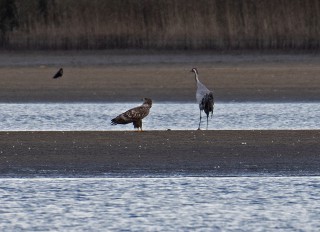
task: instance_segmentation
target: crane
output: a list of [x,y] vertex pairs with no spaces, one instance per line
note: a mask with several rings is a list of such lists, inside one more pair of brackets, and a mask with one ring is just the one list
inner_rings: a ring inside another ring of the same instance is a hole
[[202,117],[201,115],[201,111],[204,111],[207,117],[207,125],[206,129],[208,129],[208,119],[210,112],[212,117],[214,106],[214,101],[213,92],[209,90],[206,86],[199,81],[198,74],[198,70],[195,68],[191,68],[193,69],[189,72],[193,72],[195,75],[196,85],[197,83],[196,99],[199,105],[200,113],[200,120],[198,130],[200,130],[201,121]]

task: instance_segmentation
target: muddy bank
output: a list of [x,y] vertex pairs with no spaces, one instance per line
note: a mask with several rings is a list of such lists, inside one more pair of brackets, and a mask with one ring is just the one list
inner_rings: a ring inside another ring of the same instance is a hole
[[84,132],[0,132],[0,176],[36,176],[40,175],[53,176],[84,176],[109,175],[113,174],[123,176],[148,175],[173,175],[177,174],[188,175],[222,176],[245,175],[320,175],[320,130],[279,131],[170,131],[122,132],[118,131]]
[[[320,58],[313,54],[261,54],[257,53],[241,54],[218,54],[207,52],[163,53],[114,51],[112,52],[53,52],[23,53],[5,52],[0,55],[0,102],[107,102],[136,101],[144,97],[149,97],[156,101],[195,101],[195,83],[193,74],[189,72],[192,67],[198,67],[201,81],[210,89],[214,91],[216,101],[320,101]],[[60,67],[64,67],[64,74],[62,78],[53,80],[52,77]]]

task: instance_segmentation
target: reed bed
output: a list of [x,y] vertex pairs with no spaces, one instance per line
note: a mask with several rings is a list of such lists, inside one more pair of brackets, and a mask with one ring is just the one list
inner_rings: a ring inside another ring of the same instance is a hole
[[6,49],[123,49],[127,48],[142,49],[316,49],[320,47],[320,1],[316,0],[27,0],[12,0],[16,4],[18,25],[11,31],[6,34],[6,39],[1,46]]

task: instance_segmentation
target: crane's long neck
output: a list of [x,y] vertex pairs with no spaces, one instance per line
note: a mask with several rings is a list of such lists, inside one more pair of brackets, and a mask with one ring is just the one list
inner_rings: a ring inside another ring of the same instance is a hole
[[195,70],[194,74],[195,72],[195,79],[198,84],[200,82],[198,76],[198,74]]

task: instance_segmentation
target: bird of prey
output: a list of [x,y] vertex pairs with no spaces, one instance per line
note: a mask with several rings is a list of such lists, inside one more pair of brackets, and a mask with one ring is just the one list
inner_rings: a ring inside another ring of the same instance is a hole
[[201,111],[203,111],[206,113],[207,119],[207,125],[206,129],[208,129],[208,119],[210,112],[212,117],[214,106],[214,101],[213,92],[211,91],[204,85],[199,81],[198,75],[198,71],[196,68],[192,68],[191,72],[194,72],[195,74],[195,78],[197,86],[196,97],[197,101],[199,105],[200,113],[200,120],[198,130],[200,130],[201,120]]
[[139,132],[139,128],[140,128],[142,132],[142,119],[146,117],[149,113],[150,109],[152,106],[152,100],[148,98],[143,98],[143,103],[142,105],[131,109],[119,115],[115,118],[111,120],[111,125],[124,124],[133,123],[135,129],[136,128],[137,128]]
[[56,78],[62,77],[63,73],[63,68],[60,68],[58,72],[53,76],[53,79],[58,79]]

